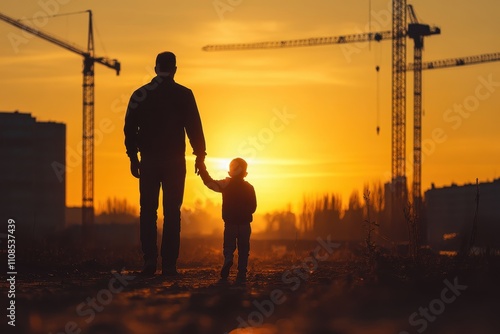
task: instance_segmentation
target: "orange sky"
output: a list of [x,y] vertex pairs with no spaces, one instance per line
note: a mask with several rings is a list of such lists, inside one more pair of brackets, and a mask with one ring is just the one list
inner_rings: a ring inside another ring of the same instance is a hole
[[[138,204],[138,181],[131,176],[123,143],[123,119],[127,101],[133,89],[152,79],[155,54],[166,49],[175,52],[178,58],[176,81],[194,90],[203,121],[208,149],[207,165],[214,177],[224,177],[229,159],[240,155],[249,161],[249,180],[256,188],[260,212],[299,205],[303,194],[340,193],[346,202],[351,191],[376,180],[389,181],[391,165],[390,42],[258,51],[204,52],[200,48],[206,44],[267,41],[368,32],[369,1],[288,1],[284,4],[261,0],[222,1],[122,1],[118,2],[66,0],[21,1],[2,2],[0,12],[12,17],[34,19],[39,28],[80,45],[86,45],[87,15],[42,18],[42,13],[57,14],[93,9],[94,15],[96,54],[118,59],[123,67],[119,77],[111,70],[96,64],[95,115],[96,133],[95,164],[95,206],[109,197],[124,197]],[[422,190],[428,189],[432,181],[437,185],[491,180],[500,176],[500,67],[498,62],[459,68],[424,71],[423,151]],[[41,121],[49,120],[67,123],[67,205],[81,205],[81,144],[82,92],[82,58],[44,40],[21,34],[19,29],[0,21],[0,110],[28,112]],[[421,22],[439,25],[443,34],[426,38],[424,61],[500,51],[500,3],[493,1],[442,1],[420,0],[413,3]],[[196,200],[220,200],[220,196],[207,191],[193,172],[193,160],[188,147],[188,173],[186,184],[185,205],[190,206]],[[390,30],[389,1],[371,0],[371,30]],[[412,129],[412,75],[408,75],[407,124],[408,177],[411,183]],[[12,34],[23,37],[21,45],[12,44]],[[412,44],[409,40],[408,61],[412,59]],[[380,135],[376,135],[377,118],[381,129]],[[381,68],[378,79],[375,68],[378,64]],[[216,10],[214,3],[227,5]]]

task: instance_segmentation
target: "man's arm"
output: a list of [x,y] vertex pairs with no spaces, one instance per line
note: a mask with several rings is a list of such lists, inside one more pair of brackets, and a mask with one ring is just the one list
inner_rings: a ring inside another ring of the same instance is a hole
[[193,150],[193,154],[196,155],[195,169],[195,173],[199,173],[202,168],[202,165],[204,162],[206,154],[206,145],[203,130],[201,119],[197,106],[195,98],[192,92],[193,91],[189,91],[186,114],[186,122],[185,126],[186,132]]
[[139,178],[140,174],[140,163],[137,155],[138,153],[138,131],[139,127],[138,114],[138,109],[137,111],[138,104],[134,102],[134,95],[132,95],[127,108],[125,119],[124,131],[126,152],[130,159],[131,165],[131,172],[134,177]]

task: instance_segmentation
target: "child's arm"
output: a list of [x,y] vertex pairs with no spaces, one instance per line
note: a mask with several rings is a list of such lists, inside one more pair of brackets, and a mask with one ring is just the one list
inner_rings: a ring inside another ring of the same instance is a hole
[[199,169],[199,174],[203,181],[206,186],[210,189],[217,192],[222,192],[222,190],[225,186],[226,180],[215,180],[211,177],[206,169]]

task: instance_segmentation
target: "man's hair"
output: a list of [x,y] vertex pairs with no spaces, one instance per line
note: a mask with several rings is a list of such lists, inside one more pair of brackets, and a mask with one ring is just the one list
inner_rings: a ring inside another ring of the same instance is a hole
[[162,52],[157,55],[156,60],[156,65],[159,71],[164,72],[169,72],[175,69],[176,65],[176,57],[174,53],[170,52]]
[[245,177],[247,172],[247,163],[244,159],[240,158],[235,158],[230,162],[229,171],[230,176],[233,177],[239,176],[240,177]]

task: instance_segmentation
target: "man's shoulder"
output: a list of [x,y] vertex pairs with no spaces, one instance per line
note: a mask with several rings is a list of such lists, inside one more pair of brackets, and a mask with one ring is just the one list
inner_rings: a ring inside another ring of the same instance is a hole
[[149,82],[139,87],[135,90],[133,94],[143,94],[145,90],[146,91],[150,91],[154,90],[159,87],[167,85],[177,90],[182,91],[187,93],[191,93],[192,91],[191,89],[187,87],[172,80],[168,81],[164,80],[160,77],[155,77]]
[[142,96],[147,92],[153,90],[158,85],[153,81],[150,82],[145,84],[139,87],[133,91],[132,96],[136,96],[137,95]]
[[132,95],[136,95],[141,93],[143,91],[148,88],[149,83],[147,84],[145,84],[137,88],[133,91]]
[[185,93],[191,93],[192,95],[192,90],[189,88],[185,86],[174,81],[173,84],[174,88]]

